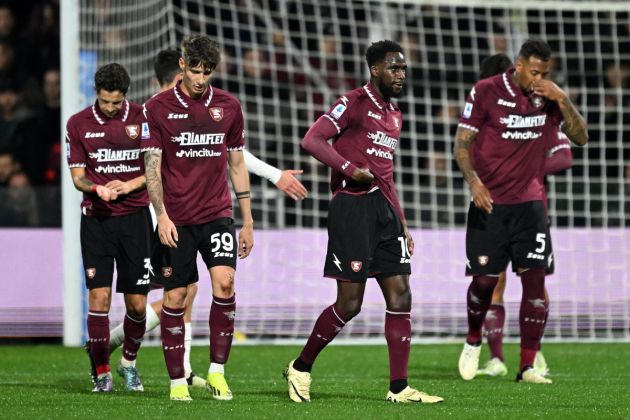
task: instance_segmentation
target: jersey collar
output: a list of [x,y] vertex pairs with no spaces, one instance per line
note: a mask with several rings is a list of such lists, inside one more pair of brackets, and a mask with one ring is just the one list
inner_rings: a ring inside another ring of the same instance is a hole
[[502,74],[502,80],[505,88],[512,97],[517,97],[517,92],[521,92],[521,89],[515,84],[513,79],[515,68],[509,68],[506,72]]
[[118,120],[124,122],[127,120],[129,113],[129,103],[126,98],[123,103],[122,109],[113,117],[109,117],[101,111],[98,105],[98,100],[95,100],[92,106],[92,112],[94,117],[100,125],[104,125],[107,121],[112,120]]
[[377,92],[373,85],[369,82],[363,86],[364,91],[366,92],[368,96],[375,105],[380,110],[387,109],[391,110],[395,110],[397,108],[390,102],[386,102]]
[[204,107],[208,107],[212,99],[213,95],[213,88],[209,83],[208,87],[202,96],[198,99],[193,99],[184,93],[181,87],[182,81],[180,80],[173,89],[173,91],[178,101],[184,108],[189,108],[191,102],[203,103]]

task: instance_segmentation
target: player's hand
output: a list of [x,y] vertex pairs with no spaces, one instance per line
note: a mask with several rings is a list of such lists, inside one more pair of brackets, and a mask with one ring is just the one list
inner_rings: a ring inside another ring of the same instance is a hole
[[125,195],[129,194],[131,191],[131,187],[128,182],[124,182],[119,180],[114,180],[109,182],[104,186],[112,190],[117,193],[118,196]]
[[557,85],[553,81],[542,79],[532,82],[531,87],[534,94],[557,102],[561,100],[566,97],[566,93]]
[[275,185],[279,189],[296,201],[307,197],[307,190],[303,185],[295,176],[303,173],[303,170],[283,170],[280,178]]
[[414,242],[409,230],[407,226],[405,226],[407,225],[403,226],[403,231],[406,238],[407,243],[407,247],[409,254],[409,256],[412,256],[414,251]]
[[357,168],[352,175],[352,179],[360,183],[365,184],[370,184],[372,183],[374,179],[374,175],[372,174],[368,168]]
[[253,224],[245,224],[242,228],[239,234],[239,245],[238,252],[239,258],[244,259],[250,254],[254,244],[253,229]]
[[178,236],[177,229],[166,213],[162,213],[161,215],[157,217],[157,223],[158,235],[161,243],[166,246],[170,248],[177,248]]
[[96,185],[96,194],[104,201],[112,201],[117,199],[118,195],[116,192],[105,186],[100,185]]
[[492,205],[493,201],[489,191],[481,181],[477,177],[470,183],[471,195],[472,193],[473,202],[477,208],[481,209],[487,213],[491,215],[493,207]]

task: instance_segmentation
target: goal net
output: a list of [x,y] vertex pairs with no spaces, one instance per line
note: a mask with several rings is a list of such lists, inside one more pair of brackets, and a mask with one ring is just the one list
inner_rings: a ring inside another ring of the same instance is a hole
[[[406,93],[396,101],[404,114],[403,134],[395,157],[397,189],[417,246],[412,262],[413,330],[416,337],[444,339],[461,336],[466,332],[466,291],[470,280],[464,276],[464,228],[469,195],[453,158],[452,146],[458,118],[466,95],[477,79],[482,58],[501,51],[514,58],[522,42],[531,37],[544,38],[554,50],[553,79],[566,90],[589,123],[590,142],[586,148],[573,148],[573,169],[548,178],[556,274],[547,281],[552,306],[545,339],[630,339],[630,199],[630,18],[627,3],[611,1],[589,2],[538,1],[534,3],[495,1],[402,1],[252,0],[226,1],[177,0],[99,1],[80,0],[80,49],[81,76],[75,85],[88,105],[94,98],[90,85],[96,66],[116,60],[128,69],[133,80],[129,98],[142,103],[158,89],[153,79],[152,60],[160,49],[175,48],[186,34],[207,33],[223,47],[223,61],[213,76],[213,85],[227,90],[240,99],[246,119],[246,147],[261,159],[282,169],[303,168],[301,179],[309,190],[309,198],[295,203],[267,181],[251,176],[257,242],[251,257],[239,263],[236,282],[238,305],[237,327],[239,339],[300,339],[307,336],[321,310],[335,300],[335,282],[321,277],[325,252],[329,170],[302,150],[299,143],[309,126],[340,95],[365,83],[368,75],[363,53],[370,42],[382,39],[397,40],[405,49],[408,66]],[[343,330],[342,339],[382,338],[385,306],[376,283],[369,281],[361,314]],[[193,313],[194,337],[208,337],[207,319],[211,294],[205,268],[201,266],[200,290]],[[507,336],[517,337],[521,282],[509,273],[506,296]],[[122,307],[118,300],[113,311],[122,317]]]

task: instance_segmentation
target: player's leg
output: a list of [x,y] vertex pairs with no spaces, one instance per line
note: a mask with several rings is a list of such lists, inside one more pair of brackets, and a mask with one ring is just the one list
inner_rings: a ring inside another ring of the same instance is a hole
[[207,384],[206,380],[198,376],[193,373],[190,361],[190,357],[192,337],[192,311],[195,297],[196,297],[198,288],[197,283],[188,284],[185,306],[184,320],[185,324],[184,353],[184,367],[186,375],[186,379],[189,386],[200,387],[205,388]]
[[[549,368],[545,358],[541,350],[541,345],[536,354],[533,367],[540,375],[545,376],[549,375]],[[550,300],[547,288],[545,286],[545,300],[547,303],[547,308],[544,323],[546,327],[549,314]],[[548,269],[547,275],[549,275],[549,271]]]
[[498,281],[499,273],[505,270],[508,259],[507,252],[508,234],[503,225],[504,207],[499,205],[495,206],[492,213],[488,214],[477,208],[471,203],[469,208],[466,238],[466,250],[468,262],[466,269],[466,275],[472,275],[472,280],[467,292],[467,308],[468,330],[466,340],[459,360],[458,367],[460,375],[464,380],[470,380],[474,378],[478,369],[482,338],[482,326],[492,299],[492,294]]
[[209,319],[210,333],[210,365],[207,378],[208,388],[214,398],[220,400],[231,400],[233,395],[225,379],[225,365],[228,360],[233,339],[236,310],[236,301],[234,289],[235,268],[227,266],[215,266],[210,268],[210,273],[212,281],[212,291],[213,295]]
[[137,212],[116,218],[117,250],[116,260],[117,272],[117,292],[124,294],[126,313],[123,323],[124,338],[121,359],[117,372],[125,379],[125,386],[128,391],[143,391],[144,389],[136,368],[136,358],[146,330],[146,317],[147,295],[150,288],[150,284],[154,277],[154,271],[151,263],[152,241],[152,227],[149,210],[145,208]]
[[155,260],[158,265],[159,274],[156,279],[164,285],[164,294],[161,315],[161,322],[160,327],[164,356],[170,380],[170,399],[177,401],[191,401],[185,376],[184,362],[184,344],[185,330],[184,315],[188,284],[198,282],[198,274],[196,261],[197,251],[197,244],[195,236],[196,226],[177,226],[179,240],[176,248],[170,248],[160,245]]
[[484,368],[477,371],[477,375],[500,376],[505,376],[507,373],[507,368],[504,362],[503,347],[503,332],[505,320],[505,312],[503,299],[506,283],[506,271],[500,273],[497,284],[494,289],[492,296],[492,302],[486,314],[484,324],[484,328],[490,353],[490,359],[484,366]]
[[376,211],[373,205],[376,195],[351,196],[347,194],[338,194],[330,201],[328,217],[328,243],[324,271],[325,276],[337,280],[337,301],[325,309],[318,318],[304,348],[298,358],[290,362],[283,372],[287,380],[289,396],[292,401],[300,403],[310,401],[311,368],[316,358],[321,351],[361,309],[366,281],[370,269],[369,264],[376,242],[374,238],[376,231]]
[[409,283],[409,275],[405,274],[385,275],[377,277],[379,284],[386,302],[385,326],[385,335],[388,347],[390,371],[390,384],[386,399],[391,402],[415,403],[433,403],[442,402],[443,398],[429,395],[410,387],[408,383],[408,366],[411,338],[411,308],[412,298]]
[[225,378],[225,371],[224,367],[228,360],[232,344],[236,311],[236,299],[234,291],[234,286],[237,258],[237,248],[238,244],[234,222],[231,218],[222,218],[210,222],[200,227],[200,238],[199,251],[210,273],[212,289],[212,302],[209,317],[210,339],[210,365],[207,378],[207,386],[214,399],[221,400],[231,400],[233,396]]
[[[163,296],[159,299],[146,306],[146,322],[145,333],[148,333],[160,325],[160,316],[162,308]],[[124,322],[121,322],[114,328],[110,330],[110,339],[109,350],[110,354],[123,344],[125,334],[124,333]]]
[[348,322],[360,312],[365,288],[365,282],[354,282],[337,280],[337,298],[335,303],[324,309],[316,321],[308,340],[298,358],[290,362],[283,374],[288,381],[290,399],[296,402],[310,402],[311,369],[318,355],[338,334]]
[[517,267],[523,288],[519,318],[521,337],[521,349],[520,372],[517,377],[517,381],[536,383],[551,383],[551,381],[538,374],[533,368],[535,356],[540,347],[540,343],[544,330],[548,304],[545,298],[545,279],[548,259],[550,251],[547,220],[542,201],[535,201],[511,206],[510,227],[512,244],[513,266]]
[[109,312],[111,301],[115,249],[111,237],[105,227],[106,222],[104,218],[91,217],[83,215],[81,221],[81,230],[80,235],[83,264],[85,268],[86,286],[88,290],[88,311],[87,318],[88,342],[84,345],[90,360],[92,381],[96,384],[92,392],[110,392],[113,388],[113,384],[110,366],[108,347],[109,337]]

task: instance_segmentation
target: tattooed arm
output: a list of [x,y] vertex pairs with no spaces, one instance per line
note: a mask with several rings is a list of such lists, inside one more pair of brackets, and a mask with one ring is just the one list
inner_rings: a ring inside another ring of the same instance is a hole
[[552,100],[557,103],[564,118],[564,123],[561,129],[573,143],[582,146],[588,142],[589,138],[587,128],[587,124],[585,120],[578,111],[565,92],[561,88],[551,81],[543,79],[533,83],[533,87],[534,93]]
[[163,189],[161,175],[161,162],[162,152],[159,150],[149,150],[144,153],[145,167],[146,185],[150,200],[154,208],[156,214],[158,233],[161,243],[166,246],[173,248],[177,248],[178,234],[175,226],[168,216],[166,212],[163,200]]
[[493,201],[489,191],[485,186],[476,173],[471,162],[469,149],[472,142],[475,138],[478,132],[459,126],[456,133],[456,138],[454,148],[454,155],[460,169],[471,190],[473,201],[476,207],[481,209],[488,213],[492,213],[492,205]]
[[70,169],[73,182],[76,189],[85,193],[96,193],[102,200],[107,201],[115,200],[118,196],[116,192],[105,186],[96,184],[90,180],[86,178],[84,167],[74,167]]

